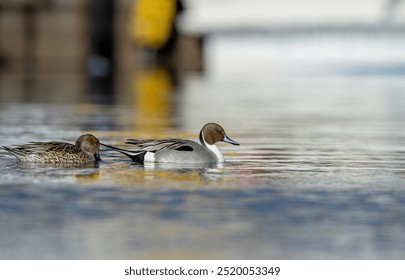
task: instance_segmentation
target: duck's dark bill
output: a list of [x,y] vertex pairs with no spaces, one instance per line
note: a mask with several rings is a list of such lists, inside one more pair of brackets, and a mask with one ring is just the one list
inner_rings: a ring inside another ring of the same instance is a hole
[[239,143],[231,139],[226,136],[225,136],[223,140],[224,142],[229,143],[235,145],[239,145]]

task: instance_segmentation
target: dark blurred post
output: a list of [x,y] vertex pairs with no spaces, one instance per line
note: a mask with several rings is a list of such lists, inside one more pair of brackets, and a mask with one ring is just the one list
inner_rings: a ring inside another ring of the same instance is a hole
[[[0,43],[0,73],[1,75],[1,71],[2,69],[4,63],[5,65],[5,57],[4,59],[2,51],[1,47],[2,47]],[[1,2],[0,5],[0,30],[1,32],[1,17],[3,13],[3,7]],[[0,32],[0,37],[0,39],[2,35]]]
[[162,59],[161,63],[167,63],[167,60],[173,57],[175,54],[178,42],[179,34],[176,23],[176,20],[179,15],[184,9],[182,2],[180,0],[176,0],[175,3],[175,15],[173,20],[171,24],[171,30],[167,39],[165,43],[157,49],[157,60]]
[[22,8],[23,20],[24,33],[23,56],[23,93],[26,99],[30,100],[34,91],[36,74],[37,74],[37,63],[36,59],[37,45],[38,33],[37,35],[38,11],[38,7],[32,2],[28,1],[23,4]]
[[114,31],[114,0],[91,0],[91,48],[87,68],[89,79],[90,94],[96,103],[112,103],[114,91]]

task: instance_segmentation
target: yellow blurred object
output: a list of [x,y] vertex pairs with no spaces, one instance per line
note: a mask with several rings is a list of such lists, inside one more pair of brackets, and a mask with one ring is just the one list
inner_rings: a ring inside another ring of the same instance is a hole
[[135,43],[138,45],[155,49],[162,47],[168,40],[171,35],[172,29],[176,14],[176,0],[136,0],[133,6],[131,25],[131,35]]

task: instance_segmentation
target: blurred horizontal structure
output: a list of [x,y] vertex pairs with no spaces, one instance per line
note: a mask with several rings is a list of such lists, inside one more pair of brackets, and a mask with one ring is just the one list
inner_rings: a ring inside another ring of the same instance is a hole
[[179,22],[182,31],[186,33],[203,34],[207,36],[205,51],[207,69],[215,76],[253,76],[261,78],[262,74],[269,77],[275,74],[294,75],[322,74],[367,75],[405,75],[405,0],[399,0],[274,0],[254,0],[250,1],[236,0],[188,0],[189,9]]
[[[357,73],[403,73],[405,62],[405,0],[197,0],[182,0],[184,10],[177,21],[180,34],[178,42],[179,49],[175,58],[181,69],[191,70],[205,66],[210,73],[243,74],[254,69],[255,74],[269,75],[280,72],[291,73],[310,66],[314,61],[332,61],[336,69],[343,69],[348,62],[356,62],[356,67],[346,71]],[[74,101],[87,90],[86,66],[91,53],[91,33],[92,25],[91,10],[92,0],[0,0],[0,81],[1,99],[12,99],[17,95],[23,95],[29,92],[52,95],[55,100]],[[132,73],[138,66],[140,53],[135,50],[130,34],[130,27],[133,7],[137,0],[115,0],[114,5],[114,81],[117,98],[125,99],[132,86]],[[204,62],[202,64],[199,52],[204,52]],[[318,72],[324,72],[322,67],[318,67]],[[197,37],[205,38],[198,42]]]
[[249,1],[241,0],[186,0],[189,8],[188,13],[182,18],[182,29],[187,32],[208,33],[223,31],[245,31],[292,29],[319,28],[354,28],[359,27],[378,28],[382,26],[401,27],[405,26],[405,1],[397,0],[276,0],[253,0]]
[[3,55],[6,57],[8,70],[18,70],[27,55],[33,55],[38,63],[39,70],[47,70],[51,71],[57,69],[72,70],[76,70],[80,68],[79,58],[82,59],[86,54],[87,37],[85,37],[87,29],[86,2],[82,1],[60,1],[45,0],[29,1],[25,0],[9,1],[0,1],[0,34],[1,38],[8,38],[2,40],[0,45]]
[[[92,30],[94,23],[94,11],[91,6],[98,2],[92,0],[0,0],[0,100],[17,100],[21,99],[33,101],[42,100],[45,95],[49,101],[75,102],[84,98],[80,97],[88,90],[88,78],[86,74],[94,45]],[[114,7],[113,34],[115,92],[118,93],[117,99],[127,99],[128,92],[132,91],[133,74],[139,66],[139,53],[130,35],[133,10],[136,0],[110,0]],[[186,55],[192,54],[194,49],[199,47],[193,40],[186,36],[180,36],[179,45],[185,50],[179,59],[186,70],[189,59]]]
[[3,61],[0,74],[1,82],[1,100],[17,100],[36,101],[46,95],[48,100],[59,100],[63,102],[74,100],[83,92],[84,79],[83,74],[83,62],[88,52],[86,35],[88,23],[85,2],[79,1],[31,1],[27,0],[9,1],[2,0],[0,4],[0,51]]

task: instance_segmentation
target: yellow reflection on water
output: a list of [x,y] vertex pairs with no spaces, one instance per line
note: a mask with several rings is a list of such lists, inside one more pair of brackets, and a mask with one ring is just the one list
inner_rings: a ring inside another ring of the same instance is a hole
[[79,175],[75,175],[77,182],[85,184],[93,184],[96,182],[103,185],[122,186],[151,187],[189,188],[197,188],[209,186],[211,184],[217,184],[225,179],[223,174],[227,172],[226,168],[222,164],[200,165],[192,165],[184,166],[164,164],[155,164],[135,165],[130,162],[126,163],[120,162],[110,162],[100,166],[99,171],[93,174]]
[[95,173],[87,174],[76,174],[75,176],[77,183],[85,184],[90,183],[94,183],[100,180],[100,176],[99,172],[93,172]]
[[149,131],[159,128],[166,128],[172,126],[171,116],[172,110],[172,99],[171,95],[173,90],[173,85],[169,73],[163,68],[151,66],[151,67],[146,68],[141,71],[134,74],[134,83],[133,87],[135,116],[135,125],[138,130]]

